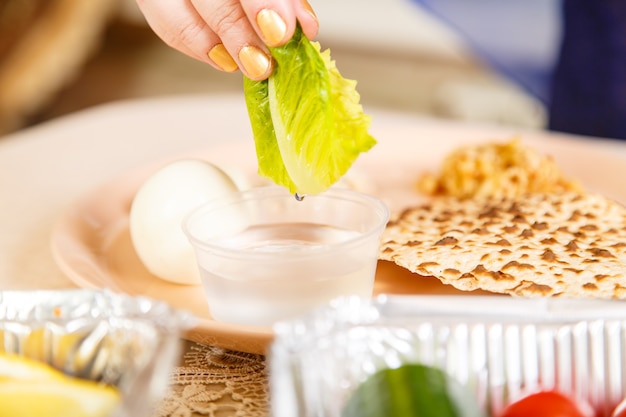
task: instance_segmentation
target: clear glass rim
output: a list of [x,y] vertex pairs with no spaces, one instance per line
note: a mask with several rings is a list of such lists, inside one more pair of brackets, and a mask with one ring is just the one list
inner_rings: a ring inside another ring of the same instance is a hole
[[[247,258],[251,257],[257,260],[268,259],[276,259],[276,254],[263,252],[257,252],[228,248],[205,241],[191,231],[189,225],[199,216],[209,211],[219,209],[242,202],[268,198],[282,199],[289,198],[295,199],[294,195],[288,193],[284,188],[276,186],[265,186],[244,190],[214,199],[199,206],[184,217],[182,224],[183,231],[191,243],[197,248],[227,257],[240,257],[243,253]],[[305,199],[328,200],[341,200],[363,205],[368,208],[378,219],[376,223],[366,231],[340,243],[314,249],[301,254],[290,256],[290,259],[300,259],[312,256],[317,256],[321,253],[343,249],[350,246],[356,245],[373,238],[377,235],[381,235],[390,217],[390,211],[386,204],[378,198],[371,195],[345,188],[332,188],[320,194],[304,196]]]

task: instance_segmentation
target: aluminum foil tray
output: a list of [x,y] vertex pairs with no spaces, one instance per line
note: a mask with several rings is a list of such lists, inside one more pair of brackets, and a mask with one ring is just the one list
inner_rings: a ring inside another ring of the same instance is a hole
[[626,396],[626,302],[616,301],[559,299],[522,299],[498,296],[382,296],[373,300],[350,298],[339,299],[306,317],[279,323],[275,326],[276,338],[270,349],[271,400],[273,417],[339,417],[343,406],[352,391],[370,375],[383,368],[393,368],[405,363],[422,363],[442,368],[464,385],[474,394],[487,415],[497,415],[506,404],[535,389],[558,389],[586,400],[604,415],[610,415],[610,410]]
[[193,325],[191,314],[170,308],[167,304],[146,298],[128,296],[101,290],[81,290],[5,291],[0,292],[0,351],[18,354],[47,363],[69,375],[117,386],[122,394],[122,403],[116,416],[140,417],[150,415],[151,408],[164,395],[169,379],[169,373],[178,360],[182,332]]

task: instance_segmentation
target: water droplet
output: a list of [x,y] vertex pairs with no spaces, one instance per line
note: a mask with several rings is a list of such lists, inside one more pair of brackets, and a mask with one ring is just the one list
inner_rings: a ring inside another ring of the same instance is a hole
[[300,195],[296,192],[294,195],[295,199],[298,201],[303,201],[306,195]]

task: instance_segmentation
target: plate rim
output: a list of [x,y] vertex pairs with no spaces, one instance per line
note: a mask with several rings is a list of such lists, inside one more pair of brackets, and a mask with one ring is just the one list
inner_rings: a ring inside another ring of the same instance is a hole
[[[213,144],[206,148],[167,157],[123,172],[96,186],[71,204],[61,215],[54,224],[50,240],[52,254],[55,262],[66,276],[78,286],[92,288],[103,288],[92,280],[84,277],[68,262],[68,257],[62,249],[63,245],[59,240],[69,236],[64,231],[72,229],[72,214],[107,189],[114,187],[131,176],[136,179],[143,175],[144,180],[152,172],[169,161],[187,157],[202,157],[208,152],[217,153],[216,150],[232,147],[234,142],[237,146],[247,146],[253,152],[253,145],[247,139],[238,139],[230,142]],[[266,354],[268,346],[275,336],[272,327],[255,326],[223,322],[203,317],[197,317],[194,313],[197,319],[197,324],[184,335],[186,339],[202,343],[208,343],[220,347],[253,353]],[[513,137],[520,137],[534,146],[545,140],[553,140],[551,144],[556,147],[577,144],[585,154],[589,152],[608,158],[612,157],[623,162],[626,158],[614,155],[599,147],[595,147],[587,140],[555,134],[551,132],[540,132],[516,134],[495,127],[491,130],[483,129],[482,142],[509,140]],[[476,133],[467,136],[475,138],[465,140],[462,136],[452,141],[451,148],[455,148],[460,143],[475,143]],[[442,136],[447,137],[452,133],[462,134],[458,126],[454,125]],[[401,125],[397,128],[391,127],[390,132],[406,130],[407,125]],[[371,162],[372,156],[366,153],[361,159]],[[89,248],[84,242],[79,242],[74,235],[74,243],[83,243],[82,247]],[[433,127],[441,129],[441,125],[434,123]],[[246,338],[245,342],[238,341],[239,338]],[[355,167],[361,165],[358,159]],[[422,148],[427,149],[423,141]],[[112,291],[120,291],[113,287]],[[411,125],[414,131],[416,126]],[[393,145],[394,139],[389,142]]]

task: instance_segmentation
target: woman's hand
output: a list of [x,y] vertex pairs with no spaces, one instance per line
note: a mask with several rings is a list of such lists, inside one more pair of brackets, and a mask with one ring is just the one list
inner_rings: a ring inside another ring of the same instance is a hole
[[273,64],[267,46],[279,46],[287,42],[293,34],[298,21],[305,35],[311,40],[317,35],[318,23],[316,16],[307,0],[137,0],[138,5],[153,31],[168,45],[196,59],[210,64],[217,69],[227,72],[233,72],[239,69],[252,80],[263,80],[271,74]]

